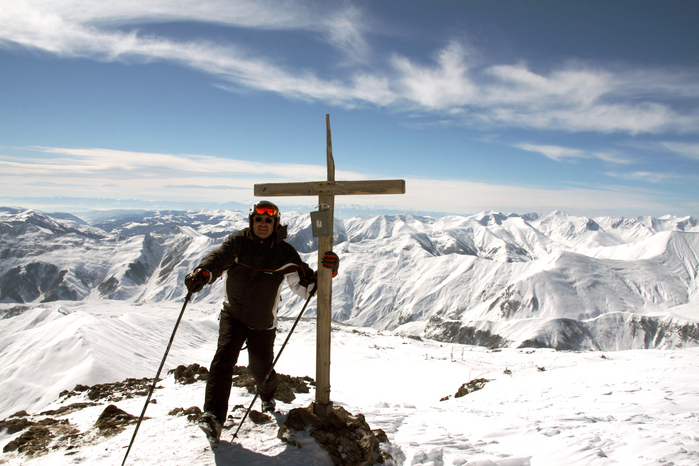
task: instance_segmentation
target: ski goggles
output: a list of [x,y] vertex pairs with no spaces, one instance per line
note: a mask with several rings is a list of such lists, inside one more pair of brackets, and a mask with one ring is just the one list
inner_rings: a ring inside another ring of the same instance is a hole
[[278,210],[274,207],[270,206],[255,206],[255,210],[254,208],[255,213],[262,215],[268,215],[272,217],[276,216],[278,214]]

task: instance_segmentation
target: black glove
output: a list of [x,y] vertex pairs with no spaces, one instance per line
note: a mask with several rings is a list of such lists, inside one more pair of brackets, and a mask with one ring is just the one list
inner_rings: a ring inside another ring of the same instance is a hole
[[333,278],[337,276],[338,272],[340,259],[334,252],[328,250],[324,255],[321,261],[323,266],[327,268],[332,269],[333,274]]
[[314,274],[308,277],[301,278],[299,284],[305,288],[309,288],[310,285],[315,285],[311,294],[313,294],[315,291],[317,287],[317,276],[314,272]]
[[197,268],[192,272],[186,275],[185,280],[185,284],[189,292],[193,294],[198,292],[202,290],[205,285],[209,283],[211,278],[211,274],[207,269]]
[[316,293],[317,289],[317,275],[314,273],[312,276],[301,278],[299,284],[309,290],[310,296],[312,296]]

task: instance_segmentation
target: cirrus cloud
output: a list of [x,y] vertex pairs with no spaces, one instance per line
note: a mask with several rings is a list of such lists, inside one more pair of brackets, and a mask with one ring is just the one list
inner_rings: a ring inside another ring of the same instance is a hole
[[[699,78],[695,70],[623,69],[576,62],[561,63],[546,71],[535,71],[525,63],[486,63],[475,59],[470,47],[458,41],[450,41],[428,61],[387,51],[374,52],[368,39],[370,21],[362,9],[354,5],[336,7],[301,1],[204,0],[97,2],[82,0],[5,0],[0,18],[0,45],[7,47],[19,46],[51,53],[61,57],[83,57],[97,60],[141,62],[166,61],[199,70],[220,79],[219,87],[272,92],[287,98],[323,102],[342,107],[373,106],[401,111],[434,114],[461,124],[483,127],[509,127],[576,132],[586,131],[606,133],[655,134],[668,132],[696,134],[699,129]],[[148,32],[147,24],[178,21],[222,25],[231,28],[292,31],[313,36],[338,50],[337,65],[352,61],[353,67],[337,66],[329,75],[311,67],[297,68],[236,43],[224,43],[198,38],[178,40]],[[381,57],[381,63],[367,63],[373,53]]]

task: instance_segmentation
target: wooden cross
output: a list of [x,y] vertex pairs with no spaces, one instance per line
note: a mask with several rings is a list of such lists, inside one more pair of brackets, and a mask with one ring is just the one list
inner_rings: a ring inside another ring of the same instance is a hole
[[291,183],[254,184],[254,195],[267,197],[278,196],[319,196],[319,210],[330,210],[329,236],[318,237],[318,287],[317,292],[316,393],[314,411],[320,418],[326,418],[332,411],[332,403],[330,399],[330,359],[332,284],[332,270],[319,266],[325,253],[333,250],[333,231],[334,197],[340,195],[405,194],[405,180],[389,180],[335,181],[335,168],[333,156],[329,115],[326,115],[327,141],[327,181]]

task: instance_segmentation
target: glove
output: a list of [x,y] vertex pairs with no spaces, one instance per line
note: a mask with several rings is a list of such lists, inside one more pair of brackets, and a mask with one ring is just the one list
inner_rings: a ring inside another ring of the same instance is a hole
[[303,278],[299,281],[300,285],[308,289],[313,285],[311,290],[310,291],[310,296],[314,295],[317,289],[317,275],[314,273],[313,275],[307,278]]
[[328,250],[324,255],[321,261],[323,266],[327,268],[332,269],[333,274],[333,278],[337,276],[338,272],[340,259],[334,252]]
[[198,292],[202,290],[205,285],[209,283],[211,278],[211,274],[208,270],[201,268],[197,268],[192,272],[186,275],[185,280],[185,284],[189,292],[193,294]]

